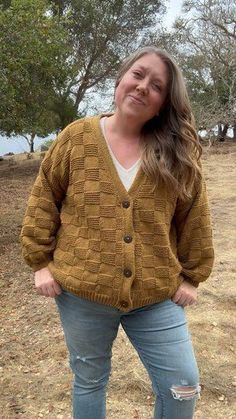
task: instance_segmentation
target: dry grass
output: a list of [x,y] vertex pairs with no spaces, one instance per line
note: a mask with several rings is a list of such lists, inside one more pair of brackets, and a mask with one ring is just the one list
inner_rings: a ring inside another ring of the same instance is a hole
[[26,160],[39,160],[42,153],[39,151],[32,153],[26,153],[28,152],[22,153],[11,155],[5,155],[3,158],[5,162],[13,161],[17,163],[20,163],[25,161]]
[[[71,415],[70,410],[70,385],[71,377],[67,362],[67,355],[56,309],[53,301],[35,295],[32,283],[32,275],[21,259],[18,238],[27,198],[39,165],[38,160],[19,159],[12,164],[6,161],[0,163],[1,212],[0,217],[0,246],[1,264],[0,268],[1,308],[1,333],[0,337],[1,355],[0,367],[1,381],[1,415],[2,419],[26,418],[70,419]],[[201,372],[203,392],[195,414],[195,419],[232,419],[236,416],[233,404],[233,394],[236,384],[235,357],[233,343],[235,333],[233,329],[233,298],[235,291],[233,284],[236,268],[236,251],[235,247],[236,227],[236,189],[235,185],[236,173],[236,145],[225,145],[205,150],[203,162],[207,181],[213,216],[216,262],[212,277],[199,288],[199,304],[188,309],[188,317]],[[108,391],[107,414],[108,419],[151,419],[154,401],[148,377],[122,329],[113,347],[113,370]]]

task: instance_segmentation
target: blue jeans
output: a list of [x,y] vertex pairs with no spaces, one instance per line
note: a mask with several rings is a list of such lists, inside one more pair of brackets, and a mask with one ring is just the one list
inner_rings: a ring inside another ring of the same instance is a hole
[[189,419],[193,418],[195,402],[200,390],[198,372],[190,338],[187,328],[184,309],[170,300],[136,309],[126,313],[122,312],[115,308],[92,302],[82,299],[64,290],[56,299],[70,356],[70,365],[74,375],[73,405],[74,419],[104,419],[106,415],[106,390],[111,368],[112,344],[117,335],[118,329],[121,324],[129,339],[136,350],[150,377],[156,398],[154,419]]

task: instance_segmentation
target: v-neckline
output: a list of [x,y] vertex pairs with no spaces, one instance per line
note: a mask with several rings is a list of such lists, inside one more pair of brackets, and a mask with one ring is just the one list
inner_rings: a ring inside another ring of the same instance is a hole
[[119,166],[119,170],[120,170],[124,173],[128,174],[132,172],[136,167],[140,165],[141,159],[139,158],[131,167],[127,168],[124,167],[119,161],[114,154],[109,146],[108,144],[108,146],[109,150],[113,159],[114,159],[116,165]]
[[116,187],[116,191],[122,200],[124,197],[131,196],[133,199],[137,195],[146,178],[145,174],[143,171],[141,165],[139,168],[132,184],[128,191],[125,188],[120,178],[116,168],[109,150],[108,145],[104,137],[100,123],[100,119],[108,114],[102,114],[95,117],[95,121],[96,137],[98,139],[98,143],[99,147],[98,146],[100,156],[103,161],[106,165],[111,175],[113,182]]
[[105,119],[107,119],[107,116],[102,116],[100,119],[100,125],[102,133],[108,147],[108,149],[112,157],[113,161],[115,161],[115,165],[116,163],[122,171],[122,172],[126,173],[130,173],[136,166],[140,164],[141,160],[141,158],[138,158],[133,164],[133,165],[128,168],[125,168],[120,162],[113,151],[106,137],[105,128]]

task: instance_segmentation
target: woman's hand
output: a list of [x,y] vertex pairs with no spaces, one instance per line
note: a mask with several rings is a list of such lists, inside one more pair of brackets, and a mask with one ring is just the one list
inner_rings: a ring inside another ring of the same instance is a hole
[[196,303],[197,299],[197,288],[188,282],[184,280],[180,285],[175,294],[171,298],[173,302],[184,307]]
[[61,294],[62,290],[60,286],[55,280],[47,267],[45,267],[35,272],[35,278],[34,276],[35,282],[35,287],[38,293],[38,294],[42,295],[46,297],[52,297],[52,298],[60,294]]

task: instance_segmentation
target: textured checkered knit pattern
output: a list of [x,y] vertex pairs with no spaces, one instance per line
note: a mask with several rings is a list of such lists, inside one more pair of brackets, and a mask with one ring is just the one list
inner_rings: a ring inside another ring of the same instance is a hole
[[35,271],[47,266],[57,281],[61,286],[85,299],[113,306],[125,311],[164,300],[172,296],[184,277],[196,286],[207,278],[211,271],[213,259],[212,236],[205,186],[203,182],[198,181],[191,200],[184,202],[180,201],[173,190],[160,183],[156,187],[140,168],[131,187],[127,192],[118,176],[100,127],[99,120],[101,115],[77,121],[68,126],[59,136],[45,157],[30,196],[21,234],[24,259]]

